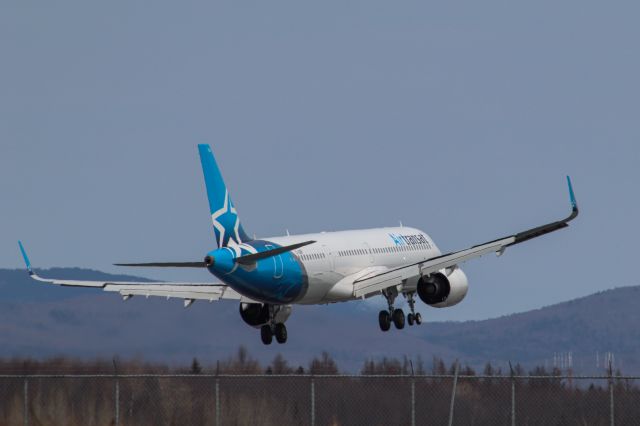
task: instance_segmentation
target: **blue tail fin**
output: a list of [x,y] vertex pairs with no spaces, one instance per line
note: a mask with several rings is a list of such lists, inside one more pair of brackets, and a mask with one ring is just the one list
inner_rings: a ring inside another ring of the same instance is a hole
[[240,244],[249,240],[249,238],[243,229],[238,216],[212,152],[210,146],[206,144],[200,144],[198,146],[205,182],[215,236],[219,247]]

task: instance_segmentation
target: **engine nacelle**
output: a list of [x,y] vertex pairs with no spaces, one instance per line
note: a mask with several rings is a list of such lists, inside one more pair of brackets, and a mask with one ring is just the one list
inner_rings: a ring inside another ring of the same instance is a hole
[[265,324],[269,321],[269,304],[253,303],[240,303],[239,307],[240,315],[244,322],[253,327],[259,327]]
[[420,278],[417,285],[417,292],[421,300],[430,306],[440,308],[454,306],[464,299],[468,290],[468,283],[466,275],[460,268],[457,267],[446,276],[446,270],[427,276]]
[[270,314],[270,309],[274,310],[273,317],[275,323],[283,323],[287,320],[291,313],[292,309],[291,305],[282,305],[270,306],[269,304],[255,303],[240,303],[239,307],[240,315],[244,322],[253,327],[258,328],[269,322]]

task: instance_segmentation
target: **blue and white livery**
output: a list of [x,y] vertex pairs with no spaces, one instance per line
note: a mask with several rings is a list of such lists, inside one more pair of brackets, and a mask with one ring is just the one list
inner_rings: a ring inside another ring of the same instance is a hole
[[[416,296],[428,306],[440,308],[452,306],[463,300],[468,290],[468,280],[459,265],[468,260],[493,252],[499,255],[508,247],[565,227],[579,214],[571,182],[567,176],[572,212],[567,218],[458,251],[442,254],[430,236],[417,228],[396,227],[284,236],[260,239],[250,238],[244,229],[209,145],[198,145],[217,248],[208,252],[202,261],[182,262],[129,263],[116,265],[142,267],[186,267],[205,268],[218,279],[218,283],[149,283],[64,280],[43,278],[35,274],[21,241],[19,246],[30,276],[38,281],[65,286],[95,287],[120,294],[125,301],[134,296],[157,296],[182,299],[186,308],[197,300],[216,301],[222,299],[236,300],[239,304],[241,317],[247,324],[260,329],[262,342],[269,345],[275,337],[279,343],[287,342],[286,322],[295,304],[327,304],[382,295],[387,300],[388,309],[380,311],[378,320],[381,331],[388,331],[392,324],[399,330],[408,325],[421,324],[423,318],[415,309]],[[399,295],[408,301],[410,313],[406,314],[393,306]]]

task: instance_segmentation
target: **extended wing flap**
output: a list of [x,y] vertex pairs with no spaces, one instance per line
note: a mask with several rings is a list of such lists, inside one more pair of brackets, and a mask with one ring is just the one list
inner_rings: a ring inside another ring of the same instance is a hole
[[148,297],[154,296],[159,297],[163,297],[168,299],[175,298],[194,300],[216,301],[221,299],[228,300],[236,300],[246,302],[254,302],[225,285],[205,284],[183,284],[167,283],[165,284],[141,284],[137,285],[123,284],[107,284],[104,289],[105,291],[116,292],[120,293],[123,297],[141,296]]

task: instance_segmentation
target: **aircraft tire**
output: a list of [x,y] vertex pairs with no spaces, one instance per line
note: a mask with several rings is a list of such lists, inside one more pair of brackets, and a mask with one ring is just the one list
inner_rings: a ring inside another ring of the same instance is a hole
[[416,313],[415,316],[415,321],[416,325],[418,325],[422,324],[422,318],[420,313]]
[[284,323],[279,323],[275,325],[275,328],[274,333],[278,343],[282,344],[286,343],[287,339],[287,331],[286,327]]
[[410,312],[407,316],[407,321],[409,326],[412,326],[414,323],[414,315],[411,313]]
[[269,345],[272,343],[273,335],[271,328],[271,326],[267,324],[266,324],[261,327],[261,339],[264,345]]
[[384,332],[385,332],[389,330],[391,326],[391,317],[388,311],[382,310],[384,311],[380,311],[379,316],[379,323],[380,329]]
[[403,329],[405,324],[405,317],[404,313],[401,308],[400,310],[399,308],[394,310],[393,315],[393,320],[394,324],[397,329]]

